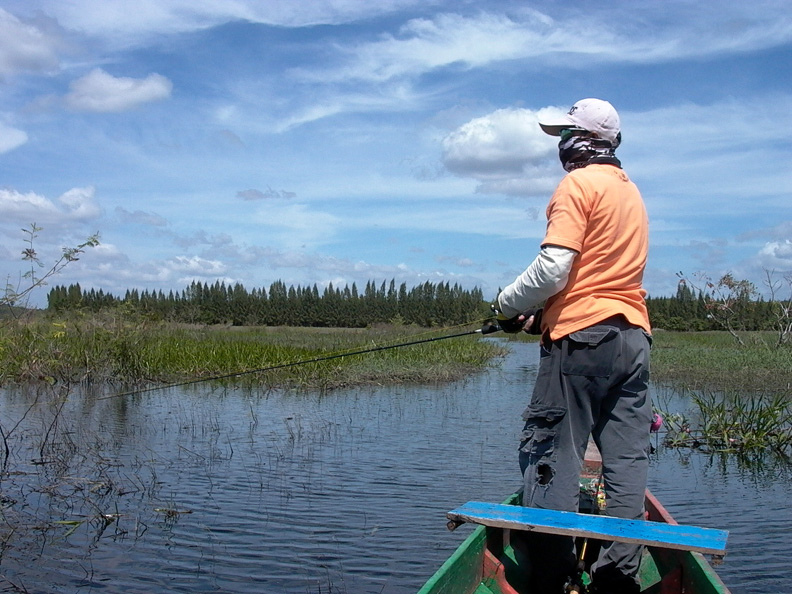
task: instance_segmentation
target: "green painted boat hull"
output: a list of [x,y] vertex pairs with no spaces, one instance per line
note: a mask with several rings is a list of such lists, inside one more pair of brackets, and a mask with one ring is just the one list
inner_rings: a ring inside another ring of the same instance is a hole
[[[519,553],[509,545],[509,531],[498,528],[478,526],[420,590],[418,594],[531,594],[525,585],[526,564]],[[728,589],[702,554],[693,552],[651,547],[645,547],[640,573],[642,592],[648,594],[730,594]],[[651,493],[647,490],[646,507],[649,521],[676,523],[670,515]],[[518,504],[518,495],[513,495],[505,503]]]

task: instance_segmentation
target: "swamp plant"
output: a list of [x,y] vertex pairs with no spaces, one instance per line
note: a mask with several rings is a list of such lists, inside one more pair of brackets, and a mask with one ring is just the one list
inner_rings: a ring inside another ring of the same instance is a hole
[[[447,381],[482,368],[504,351],[492,342],[463,337],[422,345],[418,345],[306,364],[301,363],[329,355],[337,355],[408,342],[427,336],[442,336],[444,331],[419,329],[410,326],[364,329],[259,328],[236,328],[194,327],[149,321],[142,317],[118,310],[111,313],[89,316],[78,314],[56,319],[42,317],[36,321],[12,322],[0,328],[0,385],[30,382],[125,385],[162,384],[238,375],[248,385],[333,388],[338,386],[369,383]],[[274,369],[289,364],[293,367]]]
[[785,394],[748,394],[705,392],[692,392],[689,396],[694,408],[690,417],[680,413],[666,414],[666,435],[664,443],[671,447],[689,447],[714,452],[735,452],[739,453],[768,452],[786,459],[792,455],[792,401]]
[[665,413],[665,445],[672,447],[683,447],[753,456],[768,452],[784,460],[792,458],[792,348],[788,345],[772,346],[772,333],[746,332],[741,334],[741,344],[732,340],[730,335],[723,332],[676,333],[656,332],[652,353],[652,373],[655,384],[668,386],[689,396],[691,410],[685,413]]

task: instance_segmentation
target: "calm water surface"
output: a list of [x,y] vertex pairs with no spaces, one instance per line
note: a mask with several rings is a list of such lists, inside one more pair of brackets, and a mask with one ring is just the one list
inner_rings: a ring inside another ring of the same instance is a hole
[[[520,415],[531,391],[538,355],[535,345],[515,344],[511,354],[487,372],[444,386],[368,388],[317,394],[250,391],[203,387],[200,391],[175,389],[110,400],[72,395],[62,404],[43,394],[31,409],[35,395],[0,394],[0,421],[10,449],[10,463],[0,485],[0,591],[21,592],[361,593],[414,593],[471,530],[466,526],[451,534],[445,529],[445,512],[470,499],[500,501],[520,484],[515,450],[521,428]],[[734,593],[783,591],[791,587],[792,517],[786,500],[791,471],[783,468],[744,468],[735,463],[660,449],[653,459],[650,487],[680,522],[730,530],[729,553],[718,571]]]

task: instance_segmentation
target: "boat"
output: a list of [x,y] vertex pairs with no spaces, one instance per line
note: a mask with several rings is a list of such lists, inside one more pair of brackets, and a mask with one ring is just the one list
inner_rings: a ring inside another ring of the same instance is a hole
[[[511,532],[517,524],[503,517],[527,511],[549,512],[520,507],[520,493],[515,493],[498,505],[469,503],[448,513],[449,529],[454,529],[462,523],[472,521],[480,523],[419,591],[418,594],[543,594],[529,592],[526,582],[527,562]],[[648,489],[645,495],[646,522],[623,520],[596,515],[604,503],[598,451],[593,454],[589,449],[581,478],[580,512],[585,515],[549,511],[557,515],[566,514],[580,518],[603,521],[632,522],[646,528],[680,533],[694,531],[719,532],[715,536],[723,540],[710,549],[692,544],[655,541],[645,546],[640,569],[641,592],[647,594],[730,594],[729,590],[700,550],[712,553],[714,559],[722,558],[726,532],[690,527],[681,527]],[[534,519],[527,528],[545,532],[575,535],[577,550],[585,550],[589,541],[594,549],[598,541],[580,527],[588,521],[575,523],[577,530],[563,531],[554,527],[562,525],[554,520],[546,522],[550,529],[537,529]],[[581,562],[577,581],[567,591],[584,593],[589,579]],[[499,520],[483,519],[487,514],[476,516],[478,508],[494,508],[498,513]],[[664,539],[663,535],[653,538]]]

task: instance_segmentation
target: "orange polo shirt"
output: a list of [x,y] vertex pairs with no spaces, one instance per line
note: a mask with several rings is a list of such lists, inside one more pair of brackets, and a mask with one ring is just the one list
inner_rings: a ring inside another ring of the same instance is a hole
[[565,289],[547,300],[542,317],[542,331],[549,331],[551,339],[555,340],[620,313],[632,324],[651,332],[642,281],[648,250],[648,218],[639,190],[622,169],[611,165],[594,164],[572,171],[562,179],[547,207],[547,230],[542,245],[556,245],[578,251]]

